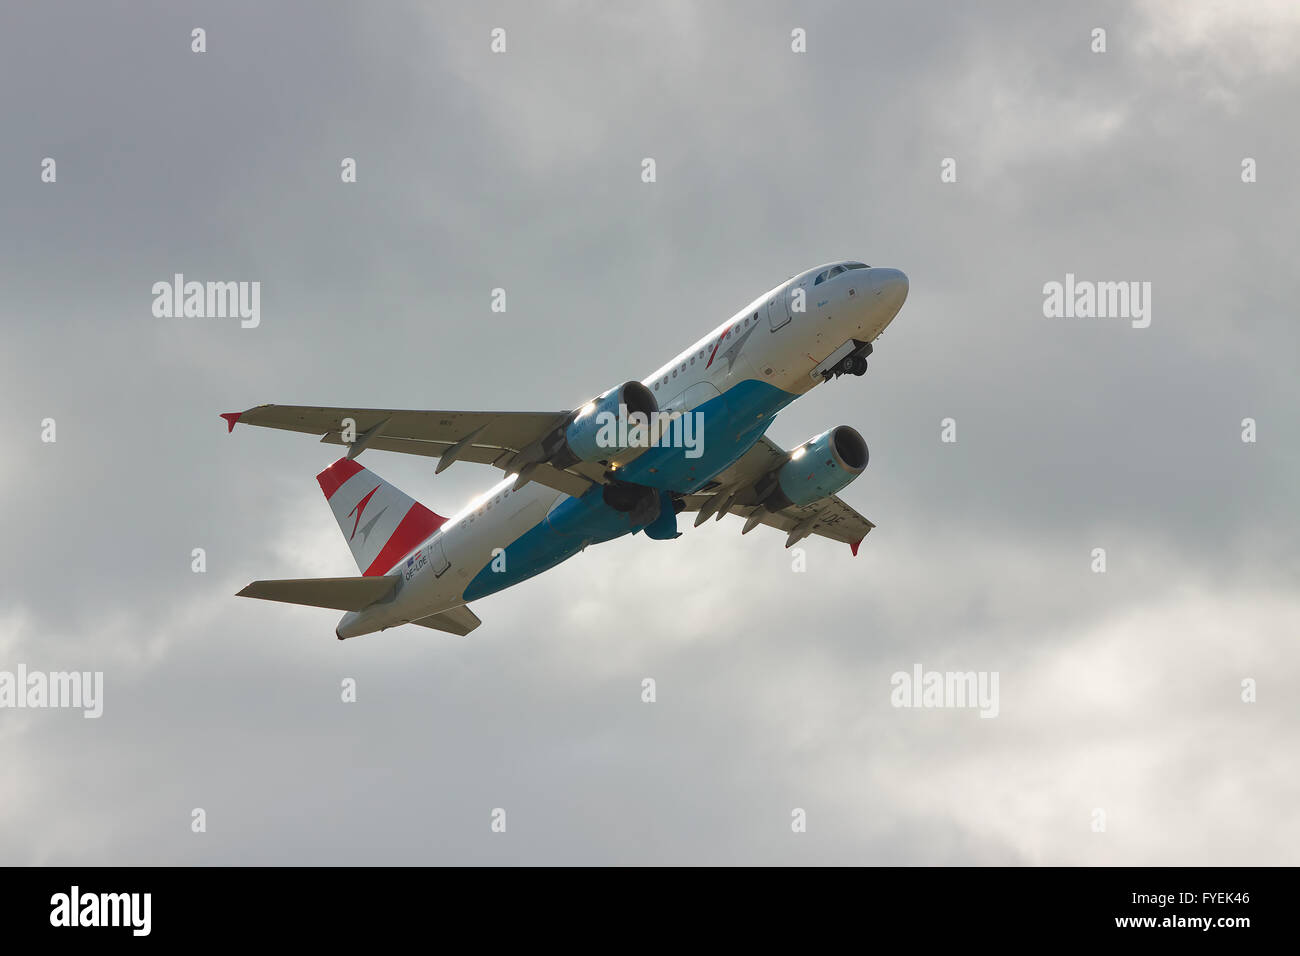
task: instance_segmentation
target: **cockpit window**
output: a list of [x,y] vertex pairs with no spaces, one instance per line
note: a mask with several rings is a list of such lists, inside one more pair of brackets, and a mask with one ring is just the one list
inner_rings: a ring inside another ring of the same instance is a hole
[[858,269],[870,268],[868,265],[855,262],[851,262],[837,265],[818,274],[813,283],[814,286],[820,284],[830,278],[838,275],[846,271]]

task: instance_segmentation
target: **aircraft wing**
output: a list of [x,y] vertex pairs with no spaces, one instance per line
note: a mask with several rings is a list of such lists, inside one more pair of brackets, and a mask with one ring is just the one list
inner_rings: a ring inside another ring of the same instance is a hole
[[[344,418],[353,420],[357,439],[348,446],[350,459],[367,448],[440,458],[439,472],[453,461],[467,461],[494,465],[509,472],[518,470],[518,463],[527,459],[528,452],[568,419],[569,411],[537,412],[434,411],[275,405],[261,405],[246,411],[222,414],[232,432],[236,423],[295,431],[319,436],[322,443],[343,445]],[[578,464],[564,471],[543,463],[533,466],[528,479],[576,497],[601,480],[601,467]]]
[[[746,518],[744,534],[760,523],[787,532],[787,549],[807,535],[814,534],[849,544],[855,555],[862,540],[875,526],[836,495],[825,497],[803,507],[793,506],[773,513],[758,503],[755,485],[786,462],[789,454],[764,436],[748,452],[716,478],[716,484],[708,491],[684,496],[685,512],[702,512],[695,522],[697,526],[710,516],[732,513]],[[733,496],[730,507],[724,507]]]

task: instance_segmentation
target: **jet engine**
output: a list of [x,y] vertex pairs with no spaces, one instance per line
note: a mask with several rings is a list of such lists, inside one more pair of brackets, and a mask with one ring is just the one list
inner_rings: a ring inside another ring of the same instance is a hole
[[605,461],[632,447],[642,447],[648,433],[648,427],[658,409],[658,403],[650,389],[638,381],[630,381],[607,392],[583,406],[563,430],[563,441],[549,459],[555,467],[563,468],[580,461],[585,462]]
[[869,457],[868,448],[860,433],[848,426],[838,426],[815,437],[793,450],[788,461],[773,474],[773,488],[764,499],[764,505],[772,512],[793,505],[801,507],[842,490],[866,468]]

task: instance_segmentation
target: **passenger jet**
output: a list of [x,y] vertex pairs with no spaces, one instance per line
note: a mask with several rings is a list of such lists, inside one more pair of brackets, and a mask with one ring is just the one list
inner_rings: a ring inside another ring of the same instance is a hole
[[[593,544],[640,532],[659,541],[676,539],[679,513],[696,512],[695,525],[730,514],[744,518],[743,535],[762,523],[786,532],[786,548],[813,533],[849,544],[854,555],[873,525],[837,496],[869,463],[863,436],[847,424],[829,429],[787,452],[763,436],[779,411],[826,380],[865,373],[873,342],[898,313],[908,295],[909,281],[902,271],[845,260],[803,272],[767,292],[644,379],[624,382],[572,410],[532,412],[433,411],[269,405],[223,415],[231,432],[238,423],[309,433],[348,452],[316,477],[362,574],[354,577],[254,581],[238,595],[345,611],[334,633],[341,640],[409,623],[465,636],[482,622],[467,605],[554,567]],[[439,516],[359,464],[356,457],[369,448],[437,458],[436,475],[457,461],[491,464],[508,475],[451,517]]]

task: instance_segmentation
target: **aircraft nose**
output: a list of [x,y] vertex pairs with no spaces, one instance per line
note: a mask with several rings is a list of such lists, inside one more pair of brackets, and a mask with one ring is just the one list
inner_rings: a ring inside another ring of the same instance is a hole
[[891,268],[877,268],[872,270],[873,287],[877,297],[889,305],[895,312],[900,309],[907,297],[909,290],[909,281],[907,275],[900,270]]

